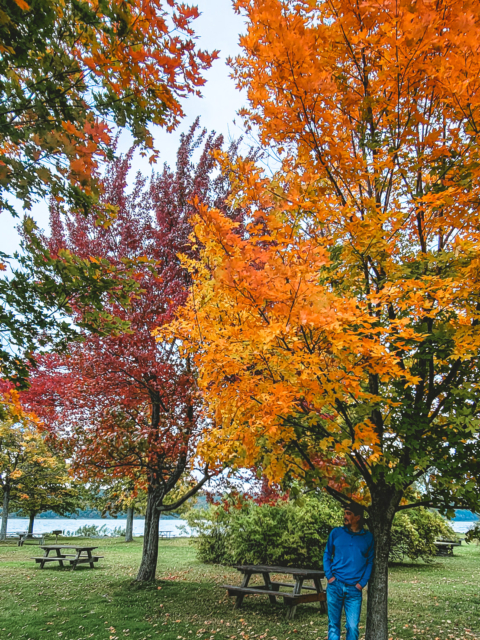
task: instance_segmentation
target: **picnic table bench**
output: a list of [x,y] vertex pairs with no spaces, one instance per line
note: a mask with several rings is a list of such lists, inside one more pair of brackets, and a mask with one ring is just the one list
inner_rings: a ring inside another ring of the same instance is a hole
[[[275,604],[277,597],[283,598],[284,603],[287,607],[287,619],[293,619],[298,603],[319,602],[321,612],[326,614],[326,594],[323,588],[321,580],[325,576],[324,571],[262,565],[236,565],[236,569],[244,575],[241,586],[227,585],[222,585],[227,591],[228,595],[236,597],[235,609],[240,608],[246,595],[268,595],[271,604]],[[270,574],[278,574],[291,575],[294,579],[295,583],[275,581],[271,581]],[[250,577],[256,574],[263,576],[264,585],[249,587]],[[280,587],[293,587],[292,592],[280,591]],[[303,581],[313,581],[313,586],[305,586]],[[302,594],[302,589],[308,591],[314,591],[315,593]]]
[[18,536],[18,546],[20,547],[26,544],[34,544],[43,545],[45,542],[45,534],[30,534],[26,532],[17,534]]
[[[92,569],[95,563],[104,556],[100,556],[92,555],[92,551],[96,549],[97,547],[74,544],[69,545],[42,545],[41,547],[44,551],[44,557],[32,557],[40,566],[41,570],[47,562],[59,562],[60,566],[64,567],[64,561],[69,562],[74,571],[78,564],[88,563]],[[68,554],[64,552],[67,550],[75,550],[76,553]],[[51,556],[49,555],[51,551],[55,551],[57,555]]]
[[19,547],[25,544],[36,544],[40,545],[45,543],[45,534],[30,534],[26,531],[17,531],[15,532],[11,532],[6,534],[6,539],[8,540],[15,541]]
[[453,556],[453,547],[461,546],[461,541],[435,541],[434,543],[436,547],[436,555],[447,556]]
[[15,541],[17,542],[17,546],[20,546],[21,535],[25,535],[27,533],[25,532],[10,532],[6,534],[6,540],[10,540]]

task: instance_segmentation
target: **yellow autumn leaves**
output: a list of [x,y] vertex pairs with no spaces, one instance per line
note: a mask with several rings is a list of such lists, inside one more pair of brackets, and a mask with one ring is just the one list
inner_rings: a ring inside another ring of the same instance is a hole
[[[242,54],[231,64],[238,86],[248,90],[249,108],[242,111],[248,126],[257,127],[261,142],[278,154],[279,170],[271,177],[248,158],[232,163],[219,154],[220,163],[234,181],[230,204],[242,211],[241,222],[232,222],[220,212],[198,203],[194,234],[200,248],[200,259],[187,261],[192,277],[191,298],[174,325],[159,334],[162,339],[178,338],[196,359],[200,383],[214,427],[200,447],[206,460],[248,466],[263,464],[271,480],[281,480],[285,474],[302,472],[320,457],[354,459],[361,473],[378,465],[393,469],[405,451],[418,450],[418,439],[444,430],[447,440],[455,418],[448,404],[458,390],[458,371],[474,371],[480,351],[479,225],[480,171],[480,5],[469,0],[363,3],[344,1],[239,0],[236,5],[247,17],[247,34],[241,39]],[[406,466],[411,477],[429,464],[432,447]],[[474,375],[465,394],[477,394],[478,380]]]

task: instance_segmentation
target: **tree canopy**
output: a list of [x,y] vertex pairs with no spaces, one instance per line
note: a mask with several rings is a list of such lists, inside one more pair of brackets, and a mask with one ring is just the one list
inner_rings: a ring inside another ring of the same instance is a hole
[[[236,7],[246,14],[248,32],[241,40],[243,52],[232,64],[238,86],[248,90],[249,107],[243,112],[248,124],[257,128],[263,144],[273,147],[281,159],[281,168],[272,179],[250,161],[224,164],[237,179],[234,197],[249,222],[245,232],[220,212],[200,205],[194,230],[203,248],[201,260],[191,265],[194,291],[174,333],[195,352],[201,385],[216,425],[204,446],[205,455],[261,468],[275,481],[301,476],[312,486],[325,486],[343,504],[353,498],[366,504],[376,543],[375,567],[369,587],[367,639],[387,640],[387,559],[394,513],[421,503],[449,510],[455,505],[479,508],[480,461],[478,372],[480,351],[478,267],[479,233],[478,223],[480,124],[480,6],[471,0],[412,3],[406,0],[359,4],[353,0],[307,2],[279,0],[239,0]],[[352,473],[341,491],[332,485],[341,461]]]
[[[101,164],[114,158],[114,138],[120,130],[128,129],[136,146],[153,161],[156,157],[151,130],[154,124],[173,130],[183,116],[182,101],[190,94],[198,95],[204,80],[202,75],[216,57],[216,52],[208,53],[197,48],[192,23],[199,14],[197,9],[175,1],[151,0],[0,0],[0,211],[7,210],[16,216],[18,204],[28,211],[40,197],[52,197],[57,204],[94,216],[98,224],[108,224],[116,209],[101,194]],[[65,251],[54,257],[38,243],[31,218],[27,218],[24,225],[24,242],[14,261],[0,254],[0,270],[6,272],[0,280],[0,365],[3,376],[22,388],[28,384],[28,368],[35,364],[34,352],[41,350],[48,341],[51,349],[61,348],[74,337],[70,316],[74,300],[86,309],[82,325],[100,333],[118,328],[101,310],[112,301],[128,303],[131,284],[126,273],[121,289],[115,286],[109,265],[105,260],[95,263],[89,256],[79,259]]]
[[16,195],[28,209],[37,196],[50,193],[87,212],[98,199],[98,163],[111,156],[111,126],[128,127],[136,142],[151,150],[154,146],[149,126],[156,124],[173,129],[183,115],[181,99],[192,93],[197,93],[204,82],[202,73],[217,55],[198,50],[193,39],[192,21],[198,16],[198,10],[175,1],[151,0],[29,0],[3,0],[0,4],[0,44],[2,53],[0,68],[0,207],[16,212],[7,195]]
[[12,391],[3,394],[0,403],[0,489],[2,496],[2,513],[0,539],[5,540],[10,503],[12,499],[28,498],[27,494],[22,492],[22,488],[32,488],[30,474],[34,468],[35,472],[48,474],[50,470],[57,468],[59,463],[46,444],[44,438],[38,428],[38,419],[32,414],[26,411],[21,404],[18,392]]
[[[52,209],[52,231],[46,242],[51,253],[67,250],[83,259],[93,254],[119,268],[125,260],[134,265],[138,290],[130,306],[124,307],[113,302],[106,309],[128,325],[127,330],[105,335],[85,334],[82,343],[72,343],[66,356],[51,354],[39,359],[39,368],[32,373],[32,389],[23,397],[44,421],[57,443],[71,460],[75,473],[84,479],[129,478],[136,489],[145,489],[148,494],[144,556],[138,579],[153,579],[157,560],[158,538],[158,520],[162,511],[175,511],[211,477],[204,464],[198,469],[196,452],[199,440],[209,424],[204,418],[202,403],[196,384],[196,373],[189,357],[182,357],[177,345],[156,339],[152,332],[159,326],[168,325],[188,295],[189,275],[178,257],[180,253],[196,254],[190,236],[191,202],[195,199],[220,207],[233,217],[236,213],[224,204],[229,188],[229,178],[213,174],[215,162],[212,153],[221,148],[224,138],[199,130],[196,121],[186,136],[182,136],[175,172],[167,166],[149,181],[138,173],[132,193],[127,193],[127,176],[132,160],[131,153],[109,166],[104,179],[104,197],[118,208],[118,214],[108,227],[97,226],[92,218],[75,214],[61,216],[57,208]],[[192,484],[190,473],[196,467],[200,474]],[[183,484],[186,490],[179,494],[177,488]],[[197,149],[200,157],[193,158]]]

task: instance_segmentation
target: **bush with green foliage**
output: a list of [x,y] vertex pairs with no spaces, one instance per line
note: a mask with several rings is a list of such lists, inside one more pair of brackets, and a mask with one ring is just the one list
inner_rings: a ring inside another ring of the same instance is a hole
[[436,511],[421,507],[400,512],[395,515],[392,531],[392,539],[390,553],[390,560],[401,561],[407,558],[411,560],[421,559],[429,562],[436,554],[435,540],[458,540],[457,536],[447,520]]
[[[339,504],[328,496],[320,496],[311,494],[296,501],[279,501],[273,505],[265,504],[259,505],[252,501],[240,501],[235,505],[229,505],[225,499],[221,504],[210,505],[207,509],[193,510],[186,515],[187,522],[197,535],[192,541],[197,548],[199,559],[204,563],[229,565],[236,564],[263,564],[321,569],[323,564],[323,554],[330,530],[343,524],[342,510]],[[428,561],[436,555],[435,539],[446,539],[456,540],[457,536],[446,520],[438,512],[422,508],[398,512],[394,521],[390,559],[397,562],[406,559]]]
[[468,543],[473,542],[474,540],[478,543],[480,543],[480,521],[477,521],[474,526],[474,527],[468,530],[465,536],[465,541]]
[[102,537],[118,537],[125,536],[126,531],[124,527],[119,526],[112,529],[105,524],[99,527],[98,525],[90,524],[85,524],[74,532],[65,530],[64,535],[68,537],[91,537],[95,538]]
[[342,511],[337,502],[327,496],[320,498],[312,495],[295,502],[281,501],[273,505],[258,505],[252,501],[247,501],[235,507],[224,505],[210,505],[208,509],[191,511],[187,516],[188,525],[198,533],[193,543],[197,546],[199,559],[205,563],[231,564],[240,563],[277,565],[316,568],[321,568],[323,552],[329,534],[332,528],[342,524]]
[[218,564],[229,565],[234,563],[233,559],[227,547],[227,541],[230,535],[229,528],[229,524],[231,520],[231,514],[224,509],[223,505],[210,504],[206,509],[193,509],[185,514],[185,518],[188,524],[189,528],[195,532],[196,537],[192,538],[192,542],[197,548],[197,554],[200,561],[209,564]]
[[105,524],[99,527],[98,525],[93,525],[86,524],[78,528],[75,532],[70,534],[79,537],[91,537],[106,536],[108,533],[107,528]]

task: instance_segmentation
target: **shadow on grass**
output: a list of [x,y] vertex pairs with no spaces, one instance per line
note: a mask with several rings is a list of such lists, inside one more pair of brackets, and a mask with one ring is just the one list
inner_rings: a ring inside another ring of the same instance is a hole
[[284,627],[295,626],[302,622],[312,622],[312,614],[316,619],[315,624],[322,627],[327,625],[327,615],[320,612],[320,606],[304,603],[298,605],[294,621],[286,621],[287,608],[279,597],[276,604],[271,604],[265,596],[247,595],[240,610],[234,608],[236,598],[227,596],[225,591],[213,582],[199,582],[156,580],[155,582],[143,583],[132,581],[124,581],[116,586],[112,594],[115,601],[127,604],[131,599],[133,594],[141,596],[152,618],[188,621],[195,625],[204,625],[208,621],[229,621],[233,626],[247,624],[257,626],[259,631],[263,631],[266,626],[274,624]]

